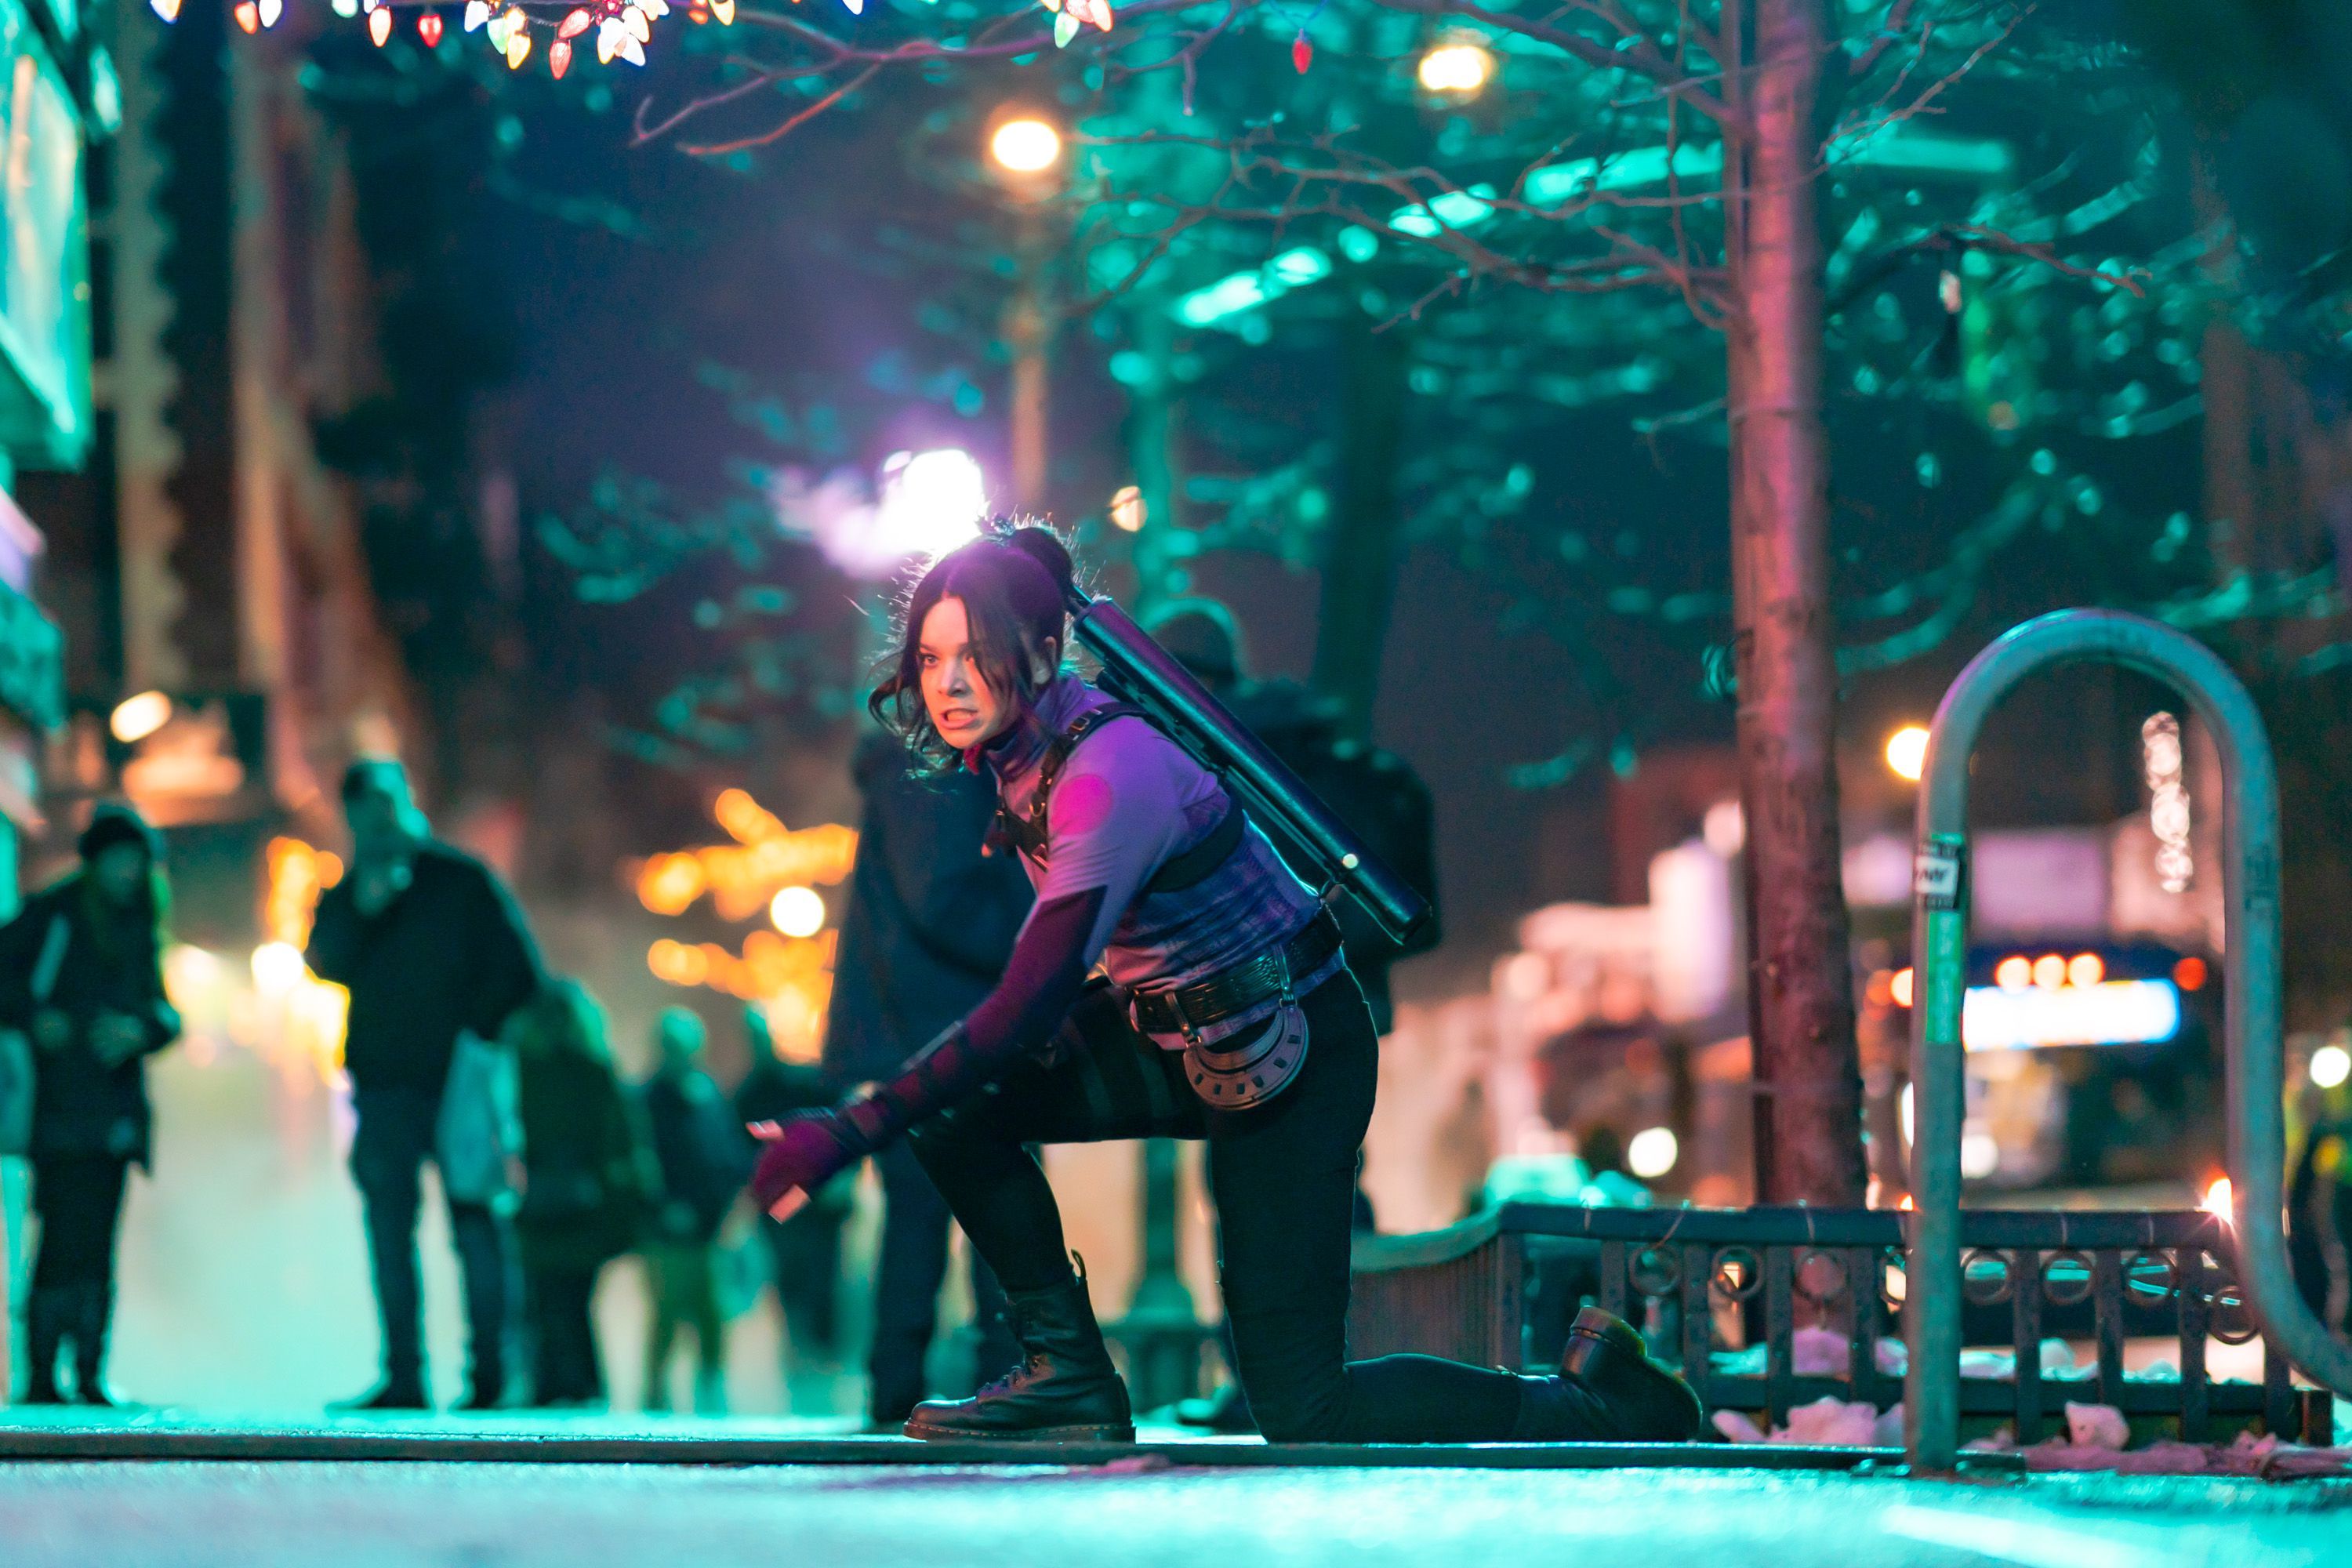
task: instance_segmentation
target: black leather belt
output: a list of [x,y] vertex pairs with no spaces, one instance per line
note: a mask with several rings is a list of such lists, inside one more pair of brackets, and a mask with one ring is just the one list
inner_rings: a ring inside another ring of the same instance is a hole
[[1133,1021],[1140,1031],[1157,1035],[1183,1035],[1278,997],[1294,980],[1310,974],[1340,949],[1341,936],[1337,920],[1326,908],[1277,952],[1270,952],[1225,970],[1206,980],[1171,991],[1132,993]]

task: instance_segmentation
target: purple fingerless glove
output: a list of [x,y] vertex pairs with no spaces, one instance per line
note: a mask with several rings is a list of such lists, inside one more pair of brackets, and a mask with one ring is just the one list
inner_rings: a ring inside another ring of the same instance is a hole
[[780,1137],[763,1143],[751,1181],[752,1192],[764,1213],[795,1190],[813,1194],[827,1181],[870,1151],[841,1112],[830,1110],[799,1113],[782,1121]]

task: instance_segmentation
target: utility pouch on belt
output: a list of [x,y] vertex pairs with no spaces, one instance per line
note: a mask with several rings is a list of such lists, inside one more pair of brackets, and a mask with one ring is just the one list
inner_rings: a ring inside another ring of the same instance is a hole
[[1213,1045],[1203,1045],[1195,1036],[1184,1048],[1186,1079],[1198,1097],[1212,1108],[1225,1110],[1247,1110],[1273,1099],[1294,1080],[1304,1063],[1309,1043],[1309,1027],[1302,1006],[1287,995],[1265,1024]]
[[[1275,1097],[1297,1075],[1308,1047],[1308,1026],[1295,990],[1295,977],[1317,973],[1340,948],[1341,939],[1336,921],[1326,909],[1282,946],[1234,965],[1211,978],[1184,986],[1138,990],[1131,994],[1131,1016],[1137,1029],[1152,1036],[1180,1035],[1185,1041],[1186,1076],[1195,1093],[1209,1106],[1244,1110]],[[1203,1041],[1203,1031],[1215,1023],[1238,1016],[1270,1000],[1276,1004],[1271,1018],[1262,1025],[1214,1041]]]

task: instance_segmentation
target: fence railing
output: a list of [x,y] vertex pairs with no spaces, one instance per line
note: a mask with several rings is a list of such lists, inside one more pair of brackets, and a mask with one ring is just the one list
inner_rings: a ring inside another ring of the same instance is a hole
[[[1554,1364],[1575,1307],[1591,1300],[1643,1327],[1657,1353],[1682,1368],[1710,1409],[1735,1409],[1776,1425],[1795,1406],[1828,1396],[1888,1408],[1905,1394],[1905,1376],[1885,1358],[1904,1324],[1908,1280],[1901,1215],[1886,1211],[1789,1208],[1627,1210],[1510,1204],[1428,1235],[1359,1239],[1349,1327],[1351,1355],[1417,1352],[1540,1373]],[[2259,1335],[2230,1227],[2200,1212],[2106,1213],[1970,1210],[1963,1215],[1963,1321],[1969,1341],[2007,1350],[2010,1362],[1956,1378],[1955,1410],[1971,1430],[2008,1426],[2023,1444],[2061,1430],[2067,1400],[2108,1404],[2137,1422],[2195,1442],[2253,1426],[2300,1442],[2330,1441],[2333,1401],[2326,1391],[2294,1388],[2286,1355],[2265,1339],[2258,1382],[2214,1381],[2205,1374],[2210,1343],[2247,1343]],[[2128,1375],[2126,1340],[2166,1339],[2177,1353],[2177,1377]],[[1832,1329],[1843,1342],[1827,1369],[1799,1370],[1799,1330]],[[2042,1342],[2052,1338],[2089,1342],[2089,1362],[2071,1377],[2043,1368]]]

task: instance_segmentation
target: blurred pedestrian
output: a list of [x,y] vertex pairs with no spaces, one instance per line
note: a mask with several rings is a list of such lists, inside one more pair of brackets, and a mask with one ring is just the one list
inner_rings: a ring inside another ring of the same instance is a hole
[[[995,809],[995,792],[977,775],[961,772],[936,782],[909,775],[901,742],[877,730],[858,746],[852,767],[864,800],[858,850],[841,933],[824,1048],[829,1087],[836,1091],[894,1075],[910,1056],[982,999],[1001,975],[1033,894],[1013,855],[984,852]],[[925,1371],[947,1269],[950,1211],[908,1145],[899,1142],[875,1155],[885,1204],[869,1356],[869,1416],[876,1426],[897,1430],[929,1390]],[[978,1366],[985,1377],[1012,1363],[1018,1352],[1003,1322],[1002,1292],[976,1252],[972,1255]]]
[[32,1206],[42,1221],[26,1306],[29,1405],[66,1402],[56,1374],[61,1351],[70,1342],[75,1371],[74,1397],[86,1405],[110,1405],[103,1377],[114,1290],[115,1246],[129,1171],[150,1159],[152,1114],[144,1080],[144,1060],[179,1036],[180,1016],[165,998],[161,963],[162,926],[170,903],[158,836],[130,806],[102,803],[79,837],[78,871],[33,897],[0,934],[0,1026],[25,1032],[33,1045],[34,1096],[28,1143],[33,1176]]
[[523,1142],[523,1191],[517,1223],[534,1349],[533,1404],[541,1407],[593,1405],[604,1399],[604,1384],[593,1321],[593,1291],[604,1265],[639,1244],[658,1197],[659,1175],[637,1111],[612,1061],[603,1011],[578,981],[559,978],[547,984],[511,1017],[505,1037],[518,1058]]
[[717,1283],[718,1236],[750,1168],[750,1145],[725,1096],[703,1066],[708,1030],[698,1015],[682,1005],[664,1009],[655,1027],[658,1066],[639,1096],[659,1171],[662,1203],[644,1249],[652,1301],[643,1402],[649,1412],[669,1409],[669,1366],[680,1329],[693,1332],[696,1352],[695,1408],[702,1415],[722,1414],[725,1407],[723,1322]]
[[[842,1234],[854,1205],[856,1172],[852,1167],[822,1185],[806,1206],[784,1223],[761,1215],[759,1231],[769,1252],[793,1369],[805,1371],[837,1364],[839,1354],[838,1298],[842,1278]],[[745,1007],[743,1016],[751,1066],[734,1094],[738,1125],[774,1121],[832,1102],[826,1075],[814,1063],[787,1061],[778,1055],[761,1011],[756,1005]]]
[[345,1050],[357,1125],[350,1163],[362,1201],[383,1336],[383,1380],[352,1409],[427,1409],[415,1234],[425,1161],[438,1164],[463,1278],[469,1337],[470,1390],[461,1408],[492,1408],[504,1397],[512,1259],[503,1217],[505,1151],[480,1146],[505,1121],[494,1102],[502,1073],[490,1044],[541,981],[540,963],[519,908],[492,874],[476,859],[435,838],[397,760],[372,758],[352,763],[340,788],[354,850],[352,871],[321,897],[305,957],[315,974],[346,987],[350,997]]

